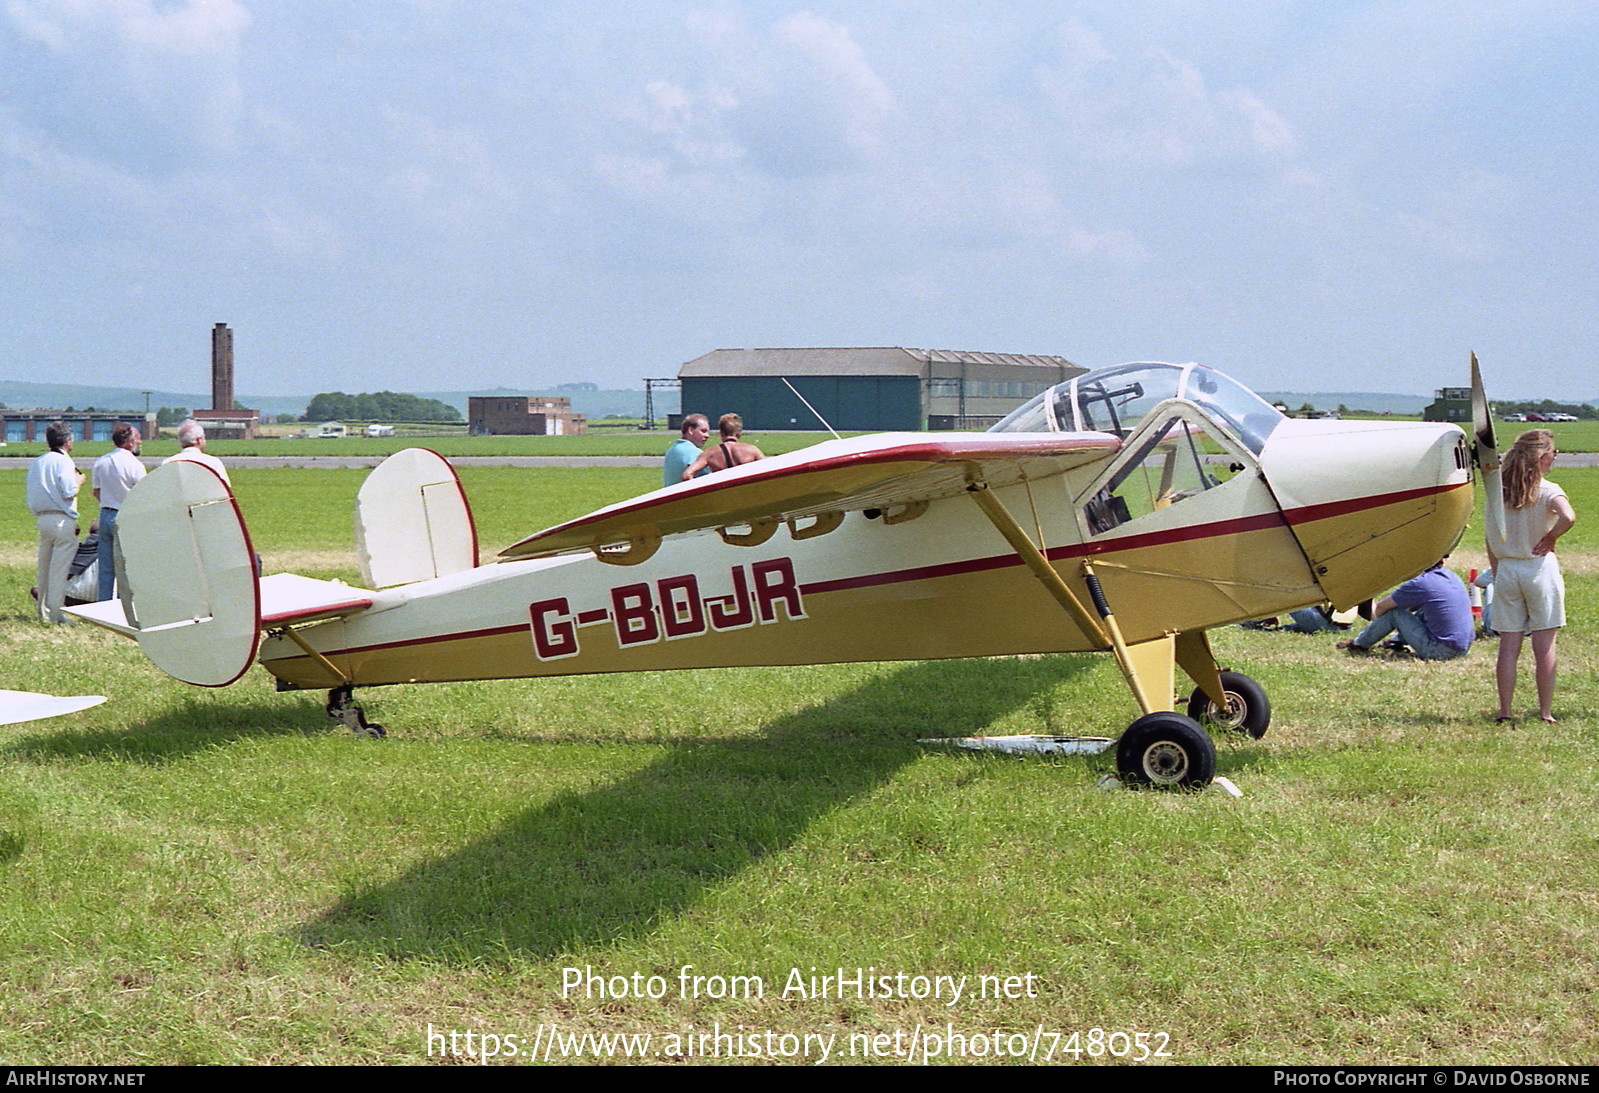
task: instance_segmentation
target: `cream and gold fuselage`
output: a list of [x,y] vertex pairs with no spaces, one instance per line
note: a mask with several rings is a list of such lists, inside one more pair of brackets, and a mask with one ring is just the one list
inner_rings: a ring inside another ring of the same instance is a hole
[[[368,611],[299,628],[296,637],[321,654],[313,657],[284,634],[269,636],[259,649],[262,665],[287,685],[308,688],[683,668],[939,658],[1105,649],[1105,641],[1065,613],[970,496],[932,500],[921,514],[896,523],[853,510],[829,533],[799,539],[784,529],[758,546],[731,546],[714,530],[670,537],[643,563],[623,566],[602,562],[592,552],[492,564],[375,593]],[[1105,463],[999,489],[994,494],[1084,603],[1089,601],[1081,564],[1090,561],[1129,644],[1271,614],[1326,600],[1345,606],[1380,593],[1448,553],[1472,509],[1471,476],[1456,427],[1285,421],[1273,432],[1258,460],[1218,487],[1095,536],[1089,533],[1082,507]]]

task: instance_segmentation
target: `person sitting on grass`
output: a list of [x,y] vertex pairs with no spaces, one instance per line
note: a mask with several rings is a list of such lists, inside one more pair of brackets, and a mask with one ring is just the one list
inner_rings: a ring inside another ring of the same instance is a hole
[[1463,656],[1469,649],[1475,635],[1475,626],[1466,588],[1459,578],[1440,560],[1424,572],[1401,585],[1374,606],[1372,620],[1353,640],[1337,642],[1337,647],[1351,654],[1364,654],[1389,634],[1397,632],[1399,642],[1421,660],[1448,660]]

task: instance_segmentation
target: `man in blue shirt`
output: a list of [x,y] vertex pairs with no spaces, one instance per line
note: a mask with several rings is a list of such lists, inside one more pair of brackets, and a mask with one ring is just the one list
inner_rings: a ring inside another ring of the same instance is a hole
[[1396,631],[1400,639],[1420,660],[1452,660],[1465,654],[1474,638],[1475,628],[1467,591],[1459,578],[1440,561],[1421,574],[1400,586],[1374,606],[1372,621],[1354,640],[1338,643],[1338,647],[1352,654],[1366,653],[1379,641]]
[[699,455],[710,434],[708,419],[705,415],[696,413],[685,416],[681,423],[681,438],[670,446],[665,455],[663,467],[663,487],[681,484],[683,474]]

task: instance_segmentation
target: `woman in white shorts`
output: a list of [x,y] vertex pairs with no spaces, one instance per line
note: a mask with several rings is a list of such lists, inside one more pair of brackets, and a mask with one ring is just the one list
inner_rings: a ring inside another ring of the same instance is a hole
[[1549,430],[1530,430],[1519,436],[1501,463],[1505,514],[1502,540],[1490,533],[1487,547],[1494,574],[1493,625],[1499,636],[1496,676],[1499,706],[1497,722],[1513,721],[1511,709],[1523,636],[1531,634],[1540,720],[1555,724],[1552,705],[1556,666],[1556,634],[1565,621],[1563,580],[1554,550],[1555,541],[1575,524],[1574,510],[1561,487],[1542,478],[1552,465],[1556,452]]

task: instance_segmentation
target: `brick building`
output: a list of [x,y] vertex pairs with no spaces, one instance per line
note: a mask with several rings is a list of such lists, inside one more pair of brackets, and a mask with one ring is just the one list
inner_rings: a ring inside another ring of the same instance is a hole
[[575,435],[587,433],[586,416],[572,411],[569,398],[544,396],[493,396],[489,397],[470,397],[468,411],[470,430],[475,435]]

